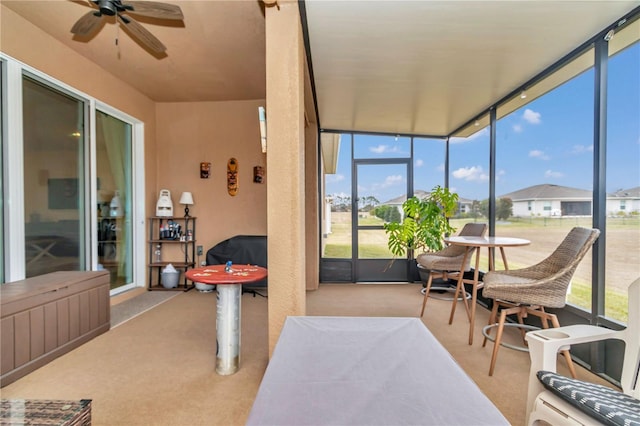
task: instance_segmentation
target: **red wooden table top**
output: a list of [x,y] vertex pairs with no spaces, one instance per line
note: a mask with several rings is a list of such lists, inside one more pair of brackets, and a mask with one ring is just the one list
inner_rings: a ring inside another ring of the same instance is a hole
[[267,277],[267,269],[256,265],[249,265],[233,264],[231,272],[225,272],[225,264],[220,265],[210,265],[188,270],[184,273],[188,279],[195,282],[217,285],[232,284],[239,284],[259,281]]

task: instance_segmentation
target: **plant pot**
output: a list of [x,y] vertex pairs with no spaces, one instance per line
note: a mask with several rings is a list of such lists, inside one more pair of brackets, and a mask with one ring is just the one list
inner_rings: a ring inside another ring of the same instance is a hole
[[430,271],[419,264],[417,264],[416,262],[419,279],[422,283],[424,288],[424,286],[426,286],[430,273]]

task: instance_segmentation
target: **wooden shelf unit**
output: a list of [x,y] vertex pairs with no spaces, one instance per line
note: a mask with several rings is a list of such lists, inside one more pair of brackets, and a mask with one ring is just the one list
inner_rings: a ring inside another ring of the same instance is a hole
[[[186,270],[195,267],[196,243],[196,217],[159,217],[148,217],[149,225],[149,233],[148,246],[149,250],[148,277],[148,291],[187,291],[195,287],[194,283],[189,284],[185,274]],[[176,288],[165,288],[161,282],[161,272],[169,263],[182,274],[182,281]],[[166,238],[161,238],[161,228],[171,222],[180,225],[180,233]],[[159,244],[162,253],[161,261],[155,261],[155,251]],[[184,240],[179,239],[184,235]],[[188,231],[192,232],[188,236]]]

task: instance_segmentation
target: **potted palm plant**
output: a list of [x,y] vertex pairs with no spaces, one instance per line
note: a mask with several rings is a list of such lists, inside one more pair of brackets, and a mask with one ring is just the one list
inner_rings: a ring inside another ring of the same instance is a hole
[[458,194],[440,186],[435,186],[430,194],[422,199],[415,196],[407,199],[402,206],[404,217],[400,222],[392,221],[384,224],[384,229],[388,236],[388,247],[394,256],[403,256],[407,253],[410,259],[415,258],[414,253],[429,252],[441,250],[444,244],[443,240],[445,236],[455,232],[455,228],[451,226],[449,220],[458,210]]

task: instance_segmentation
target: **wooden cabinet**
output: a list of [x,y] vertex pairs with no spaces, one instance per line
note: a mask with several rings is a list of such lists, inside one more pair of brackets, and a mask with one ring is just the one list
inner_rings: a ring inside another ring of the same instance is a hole
[[[148,243],[149,253],[148,290],[177,290],[187,291],[195,287],[193,283],[189,284],[184,272],[195,266],[196,230],[196,217],[151,217],[148,219],[149,225],[149,238]],[[162,272],[170,263],[180,274],[177,287],[167,288],[162,284]]]
[[60,271],[0,285],[0,386],[5,386],[110,329],[109,274],[105,271]]

